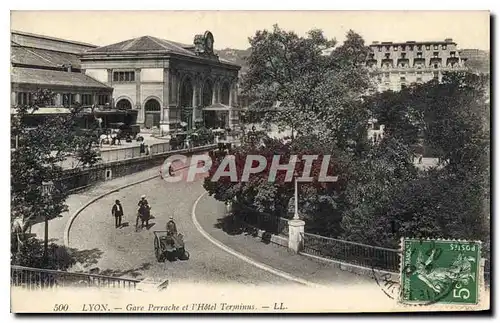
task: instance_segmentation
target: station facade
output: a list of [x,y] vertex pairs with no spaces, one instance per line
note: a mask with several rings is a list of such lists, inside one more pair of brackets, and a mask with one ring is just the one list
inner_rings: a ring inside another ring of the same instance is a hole
[[213,50],[214,38],[211,32],[207,31],[202,35],[195,35],[192,46],[150,36],[144,36],[101,47],[86,50],[80,57],[82,73],[113,88],[113,106],[125,110],[134,110],[138,112],[137,123],[148,129],[159,129],[163,135],[203,125],[209,128],[228,128],[232,130],[239,130],[239,112],[237,108],[237,87],[239,66],[218,57]]

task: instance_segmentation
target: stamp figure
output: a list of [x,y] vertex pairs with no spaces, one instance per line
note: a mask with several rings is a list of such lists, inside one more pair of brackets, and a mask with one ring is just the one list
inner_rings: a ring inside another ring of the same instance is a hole
[[476,242],[445,240],[435,240],[403,239],[402,248],[401,277],[401,286],[400,301],[407,304],[412,303],[430,304],[435,303],[458,304],[477,304],[479,291],[479,274],[481,254],[481,242]]

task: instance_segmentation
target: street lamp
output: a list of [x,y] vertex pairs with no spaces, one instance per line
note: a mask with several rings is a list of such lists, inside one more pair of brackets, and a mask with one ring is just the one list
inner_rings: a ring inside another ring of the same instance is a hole
[[[44,261],[47,261],[48,251],[48,220],[49,214],[46,213],[44,216],[45,216],[44,221],[44,248],[43,255]],[[47,182],[42,182],[42,197],[45,199],[44,203],[46,203],[48,198],[52,193],[53,188],[53,184],[52,180]]]
[[298,186],[297,177],[297,173],[295,173],[294,176],[294,215],[293,220],[300,220],[299,216],[298,205]]

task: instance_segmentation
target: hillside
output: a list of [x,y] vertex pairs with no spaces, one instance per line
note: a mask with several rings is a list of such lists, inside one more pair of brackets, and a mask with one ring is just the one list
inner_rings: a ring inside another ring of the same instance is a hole
[[246,58],[250,53],[250,48],[249,48],[245,50],[226,48],[226,49],[219,50],[215,50],[215,53],[219,55],[220,58],[230,61],[238,65],[242,66],[240,73],[244,74],[248,71],[248,67],[246,62]]

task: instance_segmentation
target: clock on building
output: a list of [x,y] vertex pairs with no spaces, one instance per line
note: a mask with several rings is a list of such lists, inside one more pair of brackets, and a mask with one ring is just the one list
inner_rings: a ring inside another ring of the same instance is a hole
[[206,52],[211,53],[213,53],[213,48],[214,40],[213,36],[211,32],[207,31],[204,36],[205,40],[205,44]]

